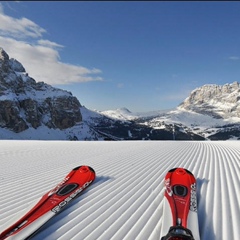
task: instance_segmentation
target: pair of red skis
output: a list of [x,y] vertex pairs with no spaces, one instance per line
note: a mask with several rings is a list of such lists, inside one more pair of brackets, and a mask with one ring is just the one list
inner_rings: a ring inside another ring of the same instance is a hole
[[[170,170],[166,175],[164,183],[165,183],[164,205],[162,230],[161,235],[167,235],[160,240],[199,240],[197,212],[196,180],[192,173],[185,169],[181,168],[176,168]],[[8,226],[0,235],[0,240],[9,239],[14,240],[28,239],[45,223],[56,214],[62,210],[66,205],[76,197],[94,181],[96,175],[94,170],[88,166],[80,166],[75,168],[54,188],[48,192],[38,201],[36,205],[32,208],[22,217],[12,225]]]

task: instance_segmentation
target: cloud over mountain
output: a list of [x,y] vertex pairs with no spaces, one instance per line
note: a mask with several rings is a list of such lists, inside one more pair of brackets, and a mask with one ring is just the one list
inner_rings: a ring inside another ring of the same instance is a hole
[[103,77],[97,76],[103,72],[99,69],[95,68],[90,69],[86,67],[72,64],[61,61],[60,54],[59,52],[64,46],[60,44],[44,38],[43,35],[47,33],[47,31],[36,23],[26,18],[14,18],[5,14],[3,10],[3,5],[0,4],[0,47],[4,48],[12,57],[19,60],[25,66],[26,70],[32,77],[50,84],[64,84],[94,81],[102,81]]

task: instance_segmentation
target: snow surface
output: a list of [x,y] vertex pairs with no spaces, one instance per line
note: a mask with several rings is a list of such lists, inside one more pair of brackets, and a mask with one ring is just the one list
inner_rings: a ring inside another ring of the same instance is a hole
[[4,224],[12,219],[22,209],[35,201],[61,181],[72,168],[81,165],[89,165],[95,169],[97,177],[94,183],[60,213],[50,220],[33,239],[90,240],[159,240],[162,223],[163,199],[164,190],[163,179],[168,170],[175,167],[184,167],[193,172],[197,179],[198,214],[200,235],[202,240],[224,240],[228,239],[238,240],[240,235],[239,223],[240,219],[240,183],[239,179],[240,173],[240,145],[238,141],[213,142],[209,141],[200,142],[190,141],[130,141],[108,142],[102,141],[94,142],[80,141],[76,142],[68,141],[37,141],[1,140],[0,147],[0,232],[4,230]]

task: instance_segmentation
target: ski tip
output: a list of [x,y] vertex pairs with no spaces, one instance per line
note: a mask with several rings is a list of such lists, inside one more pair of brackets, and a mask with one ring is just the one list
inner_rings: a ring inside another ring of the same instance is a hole
[[95,175],[95,171],[92,167],[88,166],[89,170],[93,172]]
[[74,168],[71,170],[75,171],[79,169],[79,168],[83,166],[79,166]]
[[76,171],[80,169],[83,171],[87,171],[85,172],[89,171],[93,172],[95,175],[95,171],[92,167],[85,165],[81,165],[77,167],[76,167],[73,169],[71,170]]
[[176,171],[178,174],[182,174],[189,173],[187,174],[193,175],[192,172],[185,168],[175,168],[171,169],[167,172],[171,173]]

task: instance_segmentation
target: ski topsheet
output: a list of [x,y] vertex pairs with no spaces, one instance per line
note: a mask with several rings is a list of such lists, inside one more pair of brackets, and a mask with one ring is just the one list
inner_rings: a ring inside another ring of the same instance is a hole
[[[188,239],[200,240],[198,227],[197,204],[196,180],[194,176],[191,172],[186,169],[182,168],[174,168],[169,171],[166,175],[164,180],[165,188],[163,207],[163,219],[161,232],[161,236],[163,240],[168,239],[175,239],[174,237],[180,236],[176,239]],[[175,233],[178,232],[179,234]]]
[[76,197],[95,180],[95,171],[91,167],[87,166],[80,166],[73,169],[69,173],[56,187],[49,191],[38,201],[36,205],[31,208],[27,213],[16,222],[12,225],[8,227],[0,234],[0,240],[6,239],[10,240],[14,239],[19,240],[27,238],[35,232],[45,223],[56,214],[62,210],[68,203]]

